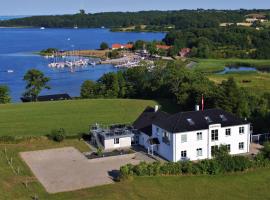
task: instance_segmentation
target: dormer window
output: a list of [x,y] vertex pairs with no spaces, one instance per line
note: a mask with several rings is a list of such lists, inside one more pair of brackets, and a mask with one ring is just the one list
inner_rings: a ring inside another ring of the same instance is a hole
[[190,126],[191,124],[191,126],[196,124],[195,123],[191,118],[190,118],[187,119],[187,120]]
[[221,121],[227,121],[227,120],[226,116],[222,114],[221,116],[220,114],[220,118],[223,120]]
[[212,123],[213,122],[209,116],[205,116],[205,120],[209,123]]

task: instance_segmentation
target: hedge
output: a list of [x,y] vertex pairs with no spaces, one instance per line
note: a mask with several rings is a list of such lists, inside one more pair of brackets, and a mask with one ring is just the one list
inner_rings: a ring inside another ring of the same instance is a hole
[[264,157],[260,152],[257,156],[252,159],[244,156],[237,156],[225,155],[211,159],[202,160],[197,162],[185,161],[175,162],[177,163],[171,162],[167,162],[163,163],[157,162],[150,163],[142,162],[137,165],[133,165],[129,164],[121,167],[120,170],[120,174],[119,179],[125,179],[129,178],[133,176],[151,176],[174,175],[215,175],[233,172],[240,172],[255,168],[270,167],[270,160]]

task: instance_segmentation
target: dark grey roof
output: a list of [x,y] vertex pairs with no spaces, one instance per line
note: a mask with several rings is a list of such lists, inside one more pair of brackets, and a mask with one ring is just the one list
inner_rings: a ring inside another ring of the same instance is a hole
[[170,115],[161,111],[159,111],[155,112],[154,108],[148,107],[143,111],[143,112],[137,119],[133,124],[133,127],[138,130],[150,136],[152,136],[152,125],[155,120],[159,121],[166,120]]
[[[67,94],[65,93],[63,94],[59,94],[47,95],[39,96],[37,97],[37,101],[52,101],[65,100],[69,100],[73,99]],[[24,102],[29,102],[34,100],[35,99],[27,98],[22,97],[21,100]]]
[[153,123],[163,129],[167,130],[167,131],[172,133],[185,132],[199,130],[208,129],[210,124],[221,124],[222,127],[233,126],[237,125],[248,124],[248,122],[234,115],[224,111],[220,109],[208,109],[210,110],[199,111],[183,112],[172,115],[168,117],[164,120],[165,119],[161,120],[158,119],[153,121]]

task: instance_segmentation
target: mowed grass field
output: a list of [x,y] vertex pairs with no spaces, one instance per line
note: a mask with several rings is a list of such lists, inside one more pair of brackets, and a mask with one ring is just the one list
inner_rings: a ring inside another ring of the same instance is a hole
[[[242,173],[214,176],[191,176],[159,177],[137,177],[133,180],[92,188],[77,191],[54,194],[48,194],[31,172],[24,162],[19,158],[19,152],[55,148],[66,146],[73,146],[83,152],[89,149],[83,142],[76,140],[66,140],[61,143],[56,143],[43,138],[39,138],[41,139],[22,142],[15,144],[6,144],[0,143],[0,200],[28,200],[35,196],[42,200],[122,200],[130,199],[135,200],[148,200],[152,199],[161,200],[165,199],[170,200],[183,199],[192,200],[196,199],[207,200],[233,200],[246,199],[255,200],[270,199],[269,187],[270,175],[270,169],[263,169]],[[4,149],[6,149],[8,159],[13,157],[13,166],[15,169],[20,168],[20,174],[15,174],[9,166],[7,162]],[[64,171],[65,166],[62,167]],[[25,184],[27,181],[27,187]]]
[[69,136],[81,133],[88,132],[90,125],[97,122],[107,125],[117,123],[132,123],[147,106],[153,106],[158,103],[154,101],[140,100],[105,99],[96,99],[94,100],[77,100],[69,101],[47,102],[19,104],[14,104],[0,105],[0,136],[4,136],[8,135],[13,136],[35,136],[46,135],[50,133],[52,129],[64,128]]
[[221,83],[223,80],[227,80],[230,77],[234,77],[234,78],[240,87],[246,88],[253,92],[258,94],[262,94],[266,92],[270,93],[270,73],[255,72],[252,72],[248,73],[239,73],[219,74],[214,74],[208,75],[209,79],[217,83]]

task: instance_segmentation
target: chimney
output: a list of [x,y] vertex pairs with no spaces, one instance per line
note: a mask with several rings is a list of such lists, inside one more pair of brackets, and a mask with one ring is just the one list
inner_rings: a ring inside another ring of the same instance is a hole
[[195,105],[195,111],[200,111],[200,106],[199,105]]
[[157,105],[155,105],[155,111],[156,113],[159,109],[159,106]]

